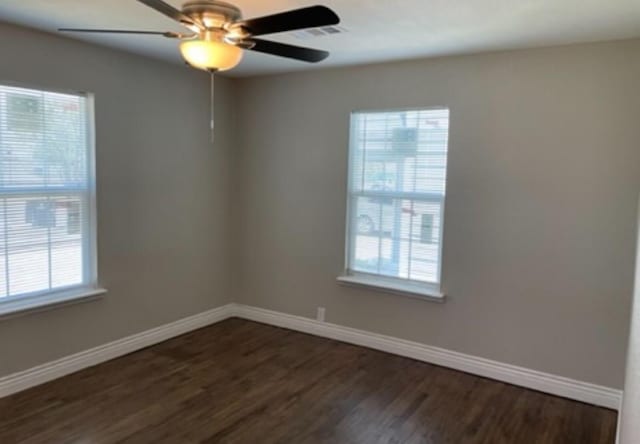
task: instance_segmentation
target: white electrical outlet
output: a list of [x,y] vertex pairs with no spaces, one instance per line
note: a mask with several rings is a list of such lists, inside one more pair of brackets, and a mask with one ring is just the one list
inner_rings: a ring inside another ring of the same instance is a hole
[[325,322],[325,315],[326,311],[325,307],[318,307],[317,310],[317,314],[316,319],[321,322]]

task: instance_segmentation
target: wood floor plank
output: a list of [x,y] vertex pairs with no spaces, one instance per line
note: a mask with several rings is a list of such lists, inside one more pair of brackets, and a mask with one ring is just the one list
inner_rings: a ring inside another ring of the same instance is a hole
[[486,444],[611,444],[615,441],[616,412],[377,351],[238,319],[230,319],[0,400],[0,444],[103,443],[150,443],[317,444],[321,443],[370,444],[383,443]]

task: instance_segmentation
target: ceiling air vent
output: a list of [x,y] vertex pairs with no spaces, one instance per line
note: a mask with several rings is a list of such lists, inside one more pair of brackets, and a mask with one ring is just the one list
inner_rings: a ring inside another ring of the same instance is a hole
[[291,33],[297,38],[303,40],[324,36],[331,35],[339,34],[347,32],[346,28],[339,26],[327,26],[323,27],[314,28],[298,31]]

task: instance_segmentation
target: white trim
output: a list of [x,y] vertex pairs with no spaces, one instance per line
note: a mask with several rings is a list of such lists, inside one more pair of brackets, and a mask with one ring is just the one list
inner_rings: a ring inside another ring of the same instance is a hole
[[551,394],[612,409],[619,410],[622,394],[621,390],[610,388],[461,353],[410,341],[265,309],[232,303],[85,351],[20,372],[0,378],[0,398],[132,352],[231,317],[238,317],[370,348],[454,369]]
[[616,410],[620,409],[621,390],[615,389],[529,369],[461,353],[423,344],[315,320],[307,318],[244,305],[235,305],[233,312],[238,317],[294,330],[370,348],[442,366],[559,396]]
[[621,429],[621,425],[623,413],[624,397],[624,392],[623,392],[620,398],[620,403],[618,410],[616,429],[616,433],[615,444],[621,444],[620,439]]
[[38,385],[121,356],[164,341],[179,335],[219,322],[232,316],[233,304],[229,304],[133,335],[29,369],[0,378],[0,398]]
[[87,205],[85,223],[86,236],[84,238],[86,253],[84,260],[83,267],[84,279],[92,285],[98,286],[98,244],[97,235],[98,231],[97,200],[96,145],[95,116],[95,96],[91,93],[85,93],[85,102],[87,117],[87,124],[86,133],[88,150],[86,158],[88,179]]
[[38,311],[55,307],[83,301],[93,299],[106,293],[108,291],[102,288],[80,287],[61,291],[51,292],[51,291],[33,295],[8,297],[6,301],[0,300],[0,320],[4,318],[32,311]]
[[372,290],[418,298],[429,301],[441,303],[445,301],[445,295],[437,289],[437,285],[425,283],[419,283],[416,281],[402,281],[398,279],[386,279],[383,277],[358,273],[340,276],[336,279],[338,283],[343,285],[367,288]]

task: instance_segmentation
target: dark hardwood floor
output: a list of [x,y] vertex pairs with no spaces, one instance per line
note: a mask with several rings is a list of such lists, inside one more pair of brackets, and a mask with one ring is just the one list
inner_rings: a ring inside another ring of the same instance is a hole
[[614,443],[616,420],[615,412],[372,350],[238,319],[231,319],[0,400],[0,443],[210,443],[365,443],[491,443],[573,443]]

